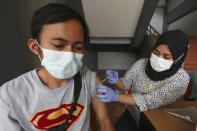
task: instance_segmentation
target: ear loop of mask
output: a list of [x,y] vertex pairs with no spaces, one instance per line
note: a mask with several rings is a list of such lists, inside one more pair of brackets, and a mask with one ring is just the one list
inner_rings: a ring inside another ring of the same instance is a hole
[[[37,40],[36,38],[35,40],[39,48],[42,49]],[[42,61],[40,55],[38,55],[40,60],[41,61]]]
[[184,55],[184,53],[174,61],[174,64],[177,64],[179,61]]
[[[181,56],[174,61],[174,64],[178,63],[178,61],[184,56],[184,52]],[[190,47],[190,45],[188,45],[188,50]]]

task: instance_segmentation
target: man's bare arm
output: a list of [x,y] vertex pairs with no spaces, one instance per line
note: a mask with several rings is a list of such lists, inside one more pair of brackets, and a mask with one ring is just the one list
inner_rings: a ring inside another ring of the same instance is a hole
[[[92,98],[92,104],[97,117],[99,121],[101,131],[113,131],[115,130],[113,125],[109,117],[109,116],[106,105],[105,103],[100,102],[98,98],[97,97],[93,97],[95,98]],[[101,80],[97,77],[97,84],[103,84]]]

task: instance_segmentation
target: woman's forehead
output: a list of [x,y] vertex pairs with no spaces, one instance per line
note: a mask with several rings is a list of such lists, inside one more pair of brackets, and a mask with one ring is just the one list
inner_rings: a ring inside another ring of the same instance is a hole
[[171,52],[167,44],[161,44],[159,45],[154,49],[157,50],[161,53],[164,54],[171,54]]

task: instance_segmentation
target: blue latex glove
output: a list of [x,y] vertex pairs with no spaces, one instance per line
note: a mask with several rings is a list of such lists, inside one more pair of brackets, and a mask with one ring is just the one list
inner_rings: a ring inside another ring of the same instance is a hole
[[108,70],[104,73],[106,73],[106,78],[107,82],[111,84],[115,84],[118,80],[118,72],[116,71]]
[[118,92],[117,92],[110,88],[106,86],[102,85],[97,85],[96,90],[98,92],[103,92],[103,94],[96,94],[96,97],[102,102],[107,102],[118,101],[119,95],[118,97]]

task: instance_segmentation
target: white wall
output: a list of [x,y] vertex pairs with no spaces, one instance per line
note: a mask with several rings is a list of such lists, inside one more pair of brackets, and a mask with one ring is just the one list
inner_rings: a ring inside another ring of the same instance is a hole
[[114,70],[126,70],[130,69],[131,65],[139,59],[139,53],[125,52],[99,52],[98,55],[98,69],[101,70],[113,69]]
[[93,37],[133,37],[138,21],[141,11],[143,6],[144,0],[82,0],[86,19],[88,24],[90,28],[90,36]]
[[157,8],[155,11],[150,23],[150,25],[151,25],[160,33],[162,33],[163,27],[163,8]]

